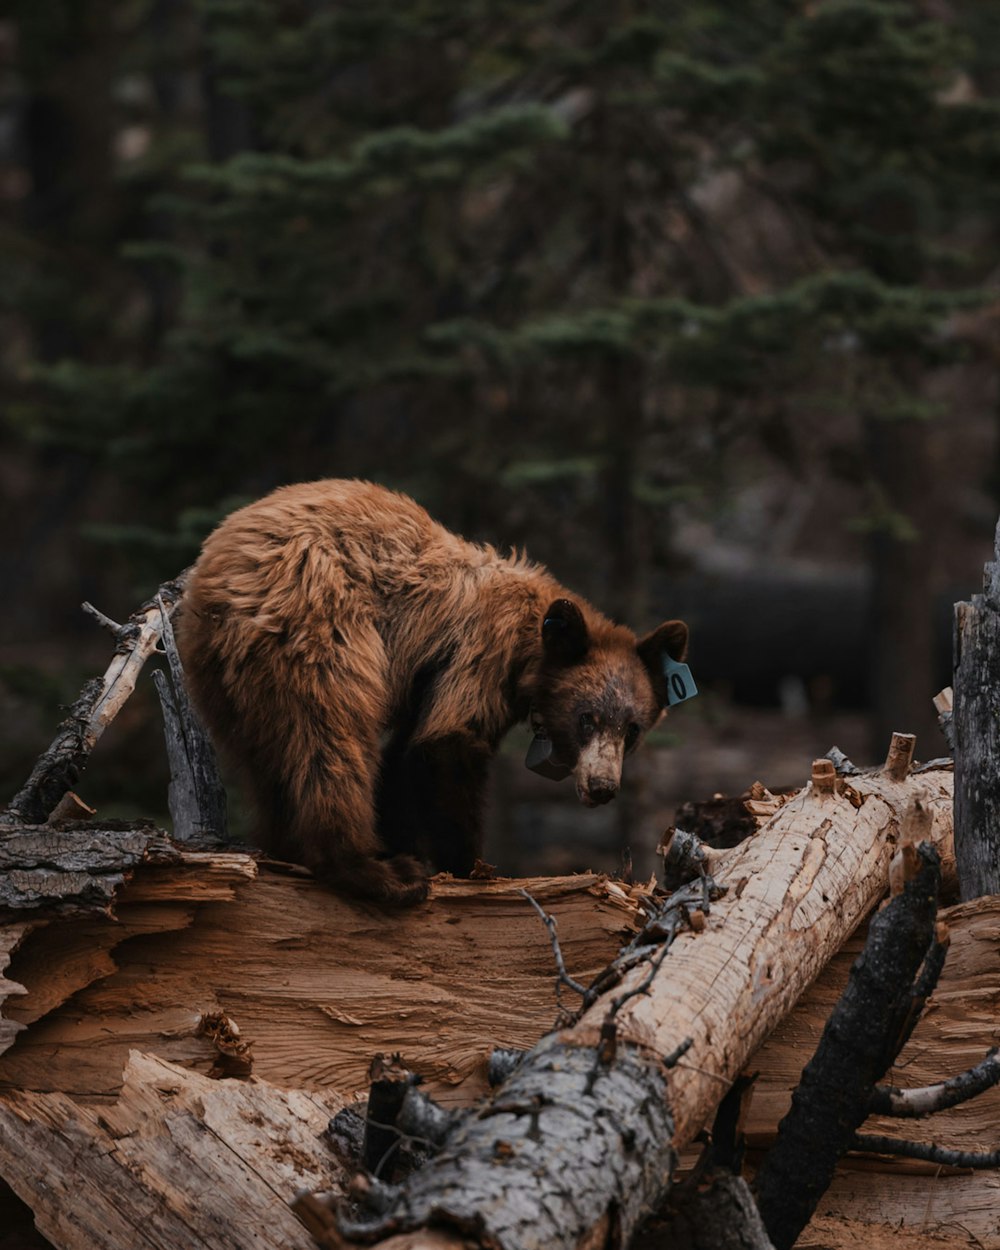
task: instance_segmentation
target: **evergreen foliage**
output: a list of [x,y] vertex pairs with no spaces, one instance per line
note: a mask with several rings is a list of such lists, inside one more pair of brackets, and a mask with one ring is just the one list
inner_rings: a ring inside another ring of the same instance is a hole
[[[130,63],[162,82],[197,48],[205,105],[202,151],[163,106],[150,119],[156,138],[126,183],[147,205],[125,258],[141,276],[146,302],[139,331],[112,327],[106,351],[38,360],[9,428],[86,451],[163,502],[150,521],[170,529],[180,509],[196,507],[171,538],[171,551],[195,541],[190,516],[214,517],[223,500],[305,475],[365,473],[410,490],[466,531],[490,530],[499,516],[544,559],[565,559],[565,510],[607,539],[588,586],[614,610],[634,614],[649,564],[668,560],[670,508],[725,474],[728,457],[753,447],[794,457],[800,429],[837,447],[862,438],[864,420],[925,421],[935,412],[925,393],[926,374],[965,351],[958,314],[980,301],[979,283],[996,256],[985,232],[966,229],[994,205],[1000,185],[1000,132],[994,68],[982,50],[983,6],[967,6],[949,23],[927,17],[922,6],[878,0],[769,0],[750,6],[656,0],[619,7],[511,0],[491,5],[409,0],[277,5],[268,0],[202,0],[177,10],[158,41],[149,39],[151,0],[131,28]],[[873,480],[871,523],[899,528]],[[747,218],[757,221],[758,241],[747,245]]]

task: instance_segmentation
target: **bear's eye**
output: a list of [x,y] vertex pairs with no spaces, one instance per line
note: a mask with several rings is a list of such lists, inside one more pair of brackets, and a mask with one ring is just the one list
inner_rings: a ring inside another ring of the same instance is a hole
[[635,746],[640,734],[640,726],[634,723],[630,723],[626,730],[624,744],[626,752],[630,750]]
[[589,712],[580,715],[578,724],[581,734],[585,737],[591,737],[597,727],[595,717]]

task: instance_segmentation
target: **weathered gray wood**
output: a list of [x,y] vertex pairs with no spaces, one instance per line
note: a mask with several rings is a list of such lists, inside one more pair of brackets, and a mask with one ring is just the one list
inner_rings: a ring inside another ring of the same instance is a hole
[[[75,787],[94,746],[132,692],[141,667],[155,650],[160,637],[162,614],[156,600],[141,607],[118,632],[115,657],[104,676],[87,682],[49,747],[37,761],[27,782],[0,816],[0,823],[15,825],[37,825],[45,821],[67,791]],[[180,579],[164,584],[157,597],[166,605],[168,614],[176,608],[183,592],[183,574]]]
[[[508,1247],[578,1246],[597,1226],[604,1229],[609,1245],[619,1236],[627,1237],[646,1213],[650,1194],[659,1194],[675,1166],[666,1067],[637,1046],[621,1045],[612,1065],[601,1062],[597,1046],[571,1046],[554,1034],[543,1040],[480,1114],[465,1117],[432,1164],[413,1174],[391,1210],[388,1227],[417,1228],[437,1224],[446,1203],[448,1226],[478,1234],[482,1243]],[[387,1224],[378,1220],[371,1225],[344,1225],[344,1232],[365,1237]]]
[[954,635],[953,726],[955,765],[955,847],[961,896],[963,900],[1000,893],[1000,523],[995,542],[996,560],[984,566],[984,593],[955,605]]
[[164,606],[162,616],[162,641],[170,673],[157,669],[152,675],[160,701],[164,722],[165,738],[171,778],[168,791],[168,803],[175,838],[180,841],[225,841],[228,830],[226,794],[219,775],[214,749],[187,695],[182,664],[177,648],[168,609]]
[[22,914],[46,908],[61,914],[106,913],[117,890],[129,872],[155,851],[168,859],[176,857],[164,833],[150,824],[123,826],[87,823],[57,827],[42,825],[0,829],[0,913],[8,911]]

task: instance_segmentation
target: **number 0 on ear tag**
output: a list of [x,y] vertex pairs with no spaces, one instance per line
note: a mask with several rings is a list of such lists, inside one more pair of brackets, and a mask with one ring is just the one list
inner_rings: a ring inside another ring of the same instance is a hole
[[698,695],[698,691],[689,667],[686,663],[677,661],[668,655],[663,655],[663,670],[667,681],[668,703],[671,707]]

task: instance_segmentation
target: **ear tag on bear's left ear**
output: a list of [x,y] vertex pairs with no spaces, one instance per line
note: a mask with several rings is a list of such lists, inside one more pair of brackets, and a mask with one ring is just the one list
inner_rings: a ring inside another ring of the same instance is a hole
[[675,660],[664,652],[663,657],[663,671],[666,678],[668,695],[668,705],[674,706],[696,696],[698,691],[688,664]]
[[525,760],[525,764],[528,769],[545,778],[556,781],[564,780],[573,771],[556,762],[552,757],[553,749],[551,740],[542,733],[536,732],[529,747]]

